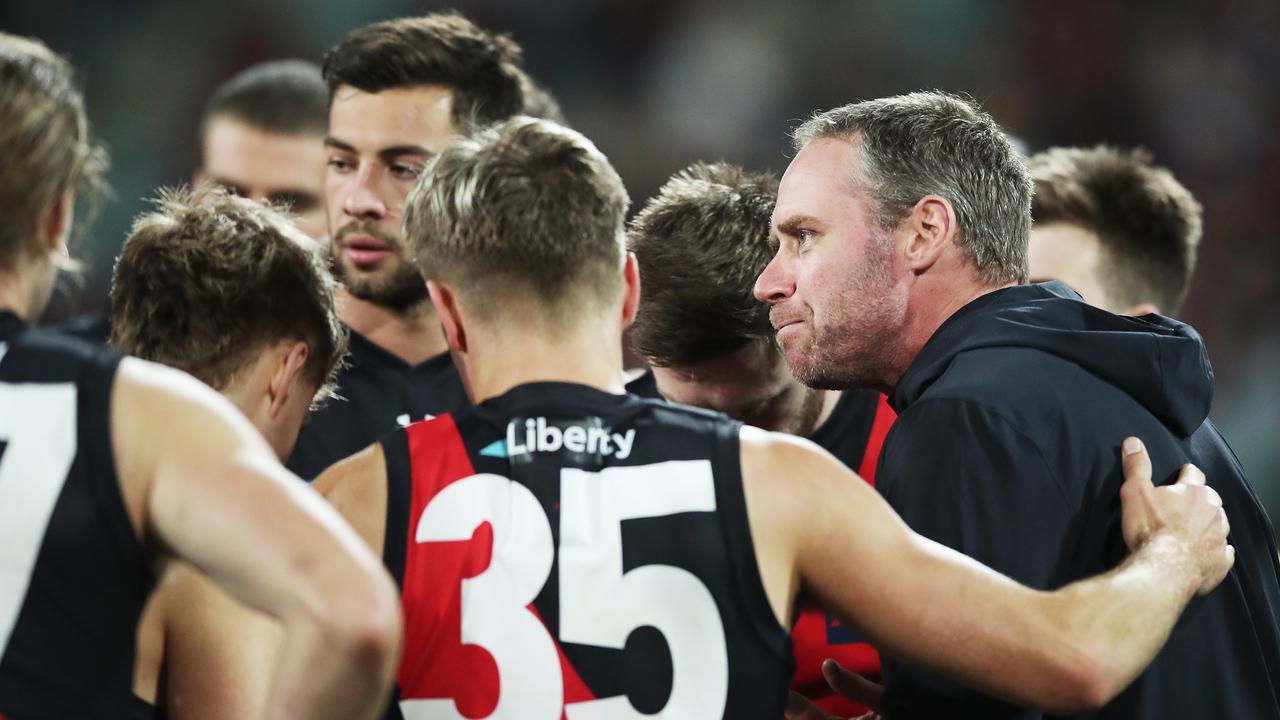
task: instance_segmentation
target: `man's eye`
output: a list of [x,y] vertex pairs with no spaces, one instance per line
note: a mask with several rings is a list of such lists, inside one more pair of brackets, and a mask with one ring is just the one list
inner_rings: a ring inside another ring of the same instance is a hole
[[812,231],[806,230],[799,230],[796,234],[797,242],[802,245],[808,244],[814,239],[815,235]]
[[328,167],[340,172],[352,169],[353,165],[350,161],[345,158],[339,157],[330,157],[327,163]]
[[393,176],[402,179],[415,179],[422,173],[422,168],[415,166],[396,163],[390,166],[390,170]]

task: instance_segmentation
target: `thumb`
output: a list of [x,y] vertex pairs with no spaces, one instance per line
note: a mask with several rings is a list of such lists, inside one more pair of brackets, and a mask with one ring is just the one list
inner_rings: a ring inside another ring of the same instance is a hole
[[846,669],[833,659],[827,659],[822,666],[822,674],[832,689],[841,696],[875,710],[879,710],[883,694],[883,686]]
[[1125,485],[1131,488],[1131,492],[1142,494],[1154,488],[1152,481],[1152,469],[1150,457],[1143,443],[1137,437],[1127,437],[1122,445],[1123,457],[1123,468],[1125,479]]

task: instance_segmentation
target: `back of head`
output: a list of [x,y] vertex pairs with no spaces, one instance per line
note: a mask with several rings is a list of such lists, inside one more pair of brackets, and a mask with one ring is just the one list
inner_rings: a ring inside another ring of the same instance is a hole
[[520,76],[523,100],[523,107],[520,114],[532,117],[551,121],[566,127],[570,127],[557,100],[548,89],[534,81],[527,73],[521,71]]
[[34,243],[42,218],[65,192],[86,186],[99,190],[106,165],[106,153],[91,143],[83,98],[69,63],[37,41],[0,32],[0,218],[0,262],[8,269],[19,255],[39,251]]
[[242,71],[215,90],[208,103],[201,124],[201,136],[213,118],[228,117],[260,130],[281,135],[323,135],[326,131],[328,115],[328,88],[316,63],[295,59],[264,62]]
[[624,257],[623,222],[629,200],[620,177],[599,150],[583,135],[550,122],[520,116],[452,144],[423,173],[409,197],[405,217],[406,242],[424,277],[454,288],[477,319],[491,322],[513,317],[555,328],[559,321],[607,309],[620,298]]
[[638,351],[654,366],[688,366],[727,354],[754,342],[772,343],[774,333],[769,318],[769,306],[754,299],[751,287],[774,253],[769,244],[770,221],[778,191],[778,179],[769,173],[751,173],[727,163],[697,164],[676,173],[633,220],[628,232],[629,249],[637,255],[643,291],[630,338]]
[[184,370],[218,390],[223,390],[268,346],[285,339],[306,342],[309,350],[303,375],[316,384],[326,383],[346,349],[346,334],[334,311],[335,283],[311,242],[297,231],[283,215],[269,207],[204,186],[194,193],[184,190],[162,192],[153,211],[138,217],[115,265],[112,287],[112,343],[124,352]]
[[350,86],[367,93],[426,85],[439,85],[454,88],[453,115],[455,126],[462,128],[479,127],[511,117],[523,109],[521,50],[510,38],[483,30],[459,14],[448,12],[374,23],[351,32],[324,57],[323,73],[332,101],[333,93],[342,86]]
[[1071,223],[1097,235],[1103,251],[1098,277],[1113,305],[1121,308],[1153,303],[1167,314],[1177,314],[1184,299],[1195,264],[1202,228],[1201,206],[1187,189],[1167,169],[1153,164],[1150,154],[1140,149],[1125,150],[1104,146],[1084,148],[1053,148],[1030,157],[1028,161],[1036,187],[1031,210],[1036,224]]
[[1029,239],[1031,182],[1025,164],[1005,133],[976,103],[958,96],[935,91],[914,93],[851,104],[815,115],[794,131],[794,145],[798,151],[817,139],[834,138],[859,142],[861,167],[854,169],[852,181],[870,191],[879,225],[886,230],[896,227],[918,200],[927,195],[937,195],[951,202],[957,218],[957,244],[983,281],[993,286],[1025,281],[1027,274],[1027,248]]

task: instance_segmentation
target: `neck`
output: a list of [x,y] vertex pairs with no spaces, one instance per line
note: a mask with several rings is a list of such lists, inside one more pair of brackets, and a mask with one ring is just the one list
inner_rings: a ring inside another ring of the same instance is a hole
[[480,332],[470,331],[469,348],[463,360],[468,390],[474,404],[498,396],[521,384],[536,382],[568,382],[586,385],[608,392],[620,394],[624,392],[624,380],[620,328],[591,327],[557,337],[550,336],[536,327],[504,325],[500,328],[487,329]]
[[411,365],[415,365],[442,353],[448,349],[433,308],[428,300],[403,311],[395,311],[351,295],[344,287],[339,287],[337,298],[337,315],[348,326],[375,344]]
[[831,416],[836,406],[843,395],[843,391],[837,390],[821,390],[822,398],[822,402],[821,409],[816,418],[814,423],[803,436],[807,437],[817,431]]
[[893,375],[886,387],[879,389],[889,393],[896,387],[915,358],[943,323],[963,307],[979,297],[994,291],[1013,286],[1015,283],[996,285],[983,282],[966,272],[967,277],[957,282],[955,277],[939,279],[923,275],[917,283],[908,301],[906,309],[907,324],[901,335],[902,339],[899,356],[893,366]]
[[8,311],[25,320],[32,320],[32,301],[33,289],[30,281],[31,273],[20,269],[10,272],[0,273],[0,311]]

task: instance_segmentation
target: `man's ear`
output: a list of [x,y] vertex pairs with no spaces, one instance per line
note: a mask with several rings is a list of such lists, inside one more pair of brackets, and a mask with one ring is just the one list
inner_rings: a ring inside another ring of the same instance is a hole
[[1161,314],[1160,308],[1156,305],[1152,303],[1139,303],[1128,308],[1123,314],[1131,316],[1139,316],[1153,314]]
[[452,290],[431,280],[427,280],[428,294],[442,327],[449,347],[453,350],[463,353],[467,352],[467,340],[462,318],[457,305],[457,298]]
[[66,243],[72,224],[75,198],[74,190],[67,190],[58,197],[50,206],[43,220],[41,228],[41,236],[42,248],[49,254],[61,251],[65,251]]
[[926,195],[917,202],[904,221],[909,234],[904,251],[905,260],[909,268],[918,274],[927,271],[938,259],[947,245],[954,242],[957,229],[955,212],[949,200],[936,195]]
[[633,323],[637,313],[641,290],[637,256],[632,252],[627,252],[623,270],[624,284],[624,295],[622,309],[622,325],[625,330]]
[[307,361],[309,350],[306,343],[299,341],[289,346],[272,373],[268,388],[269,400],[268,415],[273,419],[279,415],[294,389]]

